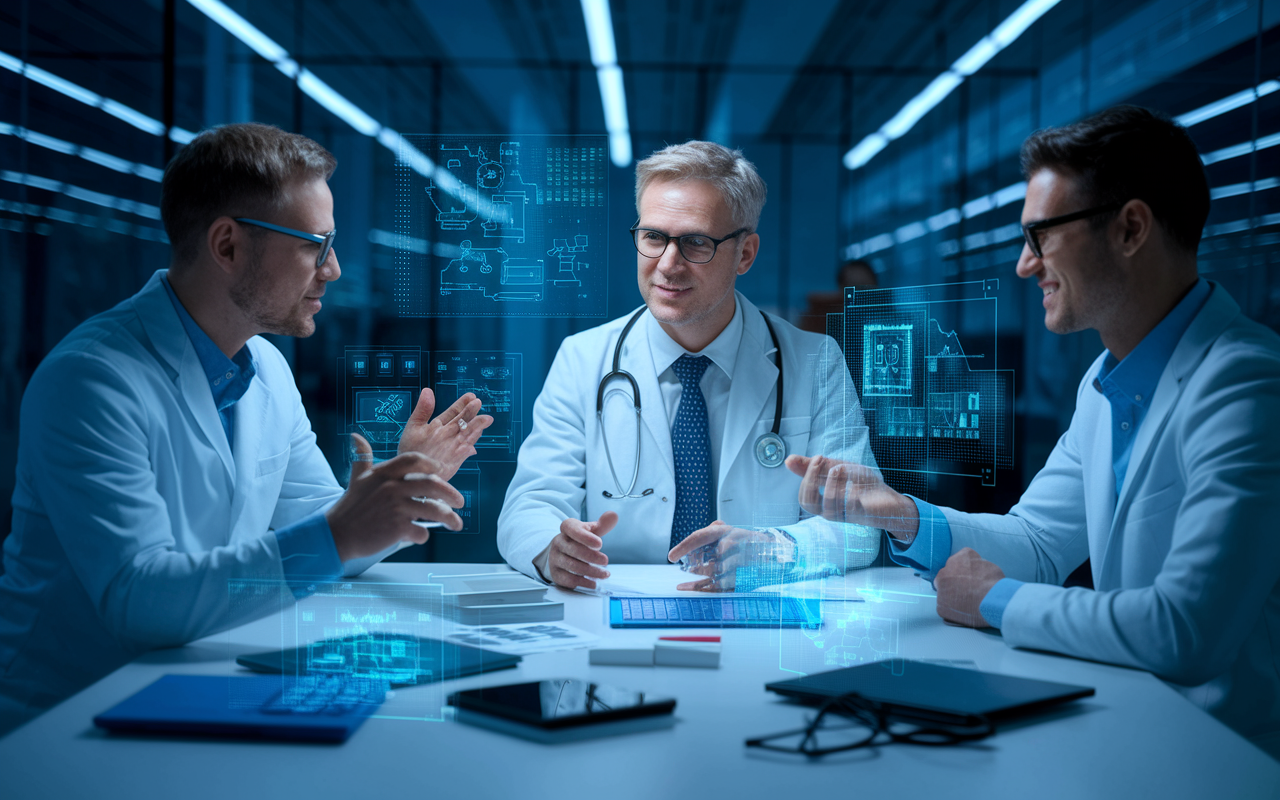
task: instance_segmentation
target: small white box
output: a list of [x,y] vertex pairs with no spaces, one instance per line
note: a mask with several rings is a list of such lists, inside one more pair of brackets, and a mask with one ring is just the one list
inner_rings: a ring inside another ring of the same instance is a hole
[[632,648],[620,647],[614,648],[596,648],[589,651],[589,663],[593,665],[624,666],[654,666],[654,647],[636,647]]
[[658,666],[694,667],[718,669],[720,664],[721,645],[717,643],[669,641],[659,641],[654,648],[653,663]]

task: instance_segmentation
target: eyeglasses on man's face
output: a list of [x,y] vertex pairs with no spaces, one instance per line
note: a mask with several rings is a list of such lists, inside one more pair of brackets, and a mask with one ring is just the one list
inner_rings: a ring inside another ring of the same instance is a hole
[[1124,203],[1111,203],[1068,214],[1036,221],[1022,225],[1022,229],[1026,243],[1036,258],[1044,258],[1039,238],[1039,233],[1047,229],[1075,221],[1092,217],[1117,210],[1123,207]]
[[315,234],[248,218],[233,218],[238,222],[251,225],[309,241],[319,244],[320,248],[316,261],[316,268],[321,269],[327,260],[336,236],[336,228],[325,234]]
[[659,258],[663,256],[670,242],[674,240],[683,259],[692,264],[704,264],[710,262],[714,257],[720,244],[750,231],[746,228],[741,228],[719,239],[702,234],[690,234],[674,237],[657,230],[638,227],[638,223],[630,229],[637,252],[648,258]]

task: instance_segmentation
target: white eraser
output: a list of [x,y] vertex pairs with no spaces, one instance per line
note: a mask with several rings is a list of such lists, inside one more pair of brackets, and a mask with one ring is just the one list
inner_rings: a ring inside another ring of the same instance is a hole
[[654,647],[641,647],[631,648],[619,647],[617,648],[596,648],[589,651],[589,663],[593,665],[626,666],[654,666]]
[[659,641],[654,648],[653,663],[657,666],[696,667],[705,668],[719,668],[720,663],[721,645],[717,643],[666,641]]

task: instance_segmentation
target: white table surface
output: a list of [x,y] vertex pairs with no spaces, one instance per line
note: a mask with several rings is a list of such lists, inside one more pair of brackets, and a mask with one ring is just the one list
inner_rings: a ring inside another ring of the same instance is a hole
[[[541,745],[454,722],[371,718],[342,746],[107,736],[90,719],[166,673],[236,674],[235,654],[271,647],[269,625],[253,624],[181,648],[154,652],[118,670],[0,741],[0,796],[7,798],[374,798],[615,798],[964,797],[1029,799],[1118,797],[1187,798],[1280,797],[1280,765],[1147,673],[1009,648],[993,634],[946,626],[936,615],[929,585],[902,568],[851,572],[841,588],[868,601],[838,606],[894,622],[899,658],[966,659],[985,671],[1093,686],[1097,695],[1036,722],[1004,727],[988,740],[965,746],[938,748],[893,745],[827,757],[819,761],[746,749],[744,738],[800,727],[811,712],[766,692],[764,683],[793,676],[781,668],[823,655],[802,631],[724,630],[720,670],[590,666],[586,649],[527,655],[519,667],[448,682],[447,690],[557,677],[578,677],[676,697],[678,723],[671,729],[558,745]],[[605,643],[652,642],[659,632],[608,629],[601,598],[550,590],[566,602],[565,622],[599,634]],[[365,574],[369,580],[421,583],[430,575],[500,570],[501,565],[382,564]],[[675,567],[612,567],[617,582],[661,588],[684,578]]]

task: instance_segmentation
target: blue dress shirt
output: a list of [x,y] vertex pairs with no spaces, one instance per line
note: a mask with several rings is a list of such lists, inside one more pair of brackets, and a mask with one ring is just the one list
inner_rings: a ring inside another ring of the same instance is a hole
[[[233,430],[234,419],[233,407],[246,393],[256,373],[248,345],[242,347],[233,359],[229,359],[195,321],[187,311],[168,282],[167,276],[162,276],[162,282],[207,377],[216,407],[229,445],[234,449]],[[338,578],[342,575],[343,567],[324,512],[318,512],[275,532],[284,574],[295,596],[300,598],[314,591],[309,581]]]
[[[1112,460],[1117,496],[1121,491],[1137,433],[1148,409],[1160,378],[1177,345],[1210,294],[1210,285],[1200,278],[1183,298],[1125,359],[1117,361],[1108,350],[1093,383],[1094,388],[1106,397],[1111,408],[1112,426]],[[940,510],[927,502],[911,497],[916,504],[920,519],[919,531],[910,546],[904,547],[891,537],[890,556],[895,562],[918,569],[931,581],[950,556],[952,543],[950,527]],[[1002,627],[1003,612],[1023,582],[1009,577],[996,582],[981,602],[979,611],[983,618],[995,628]]]

